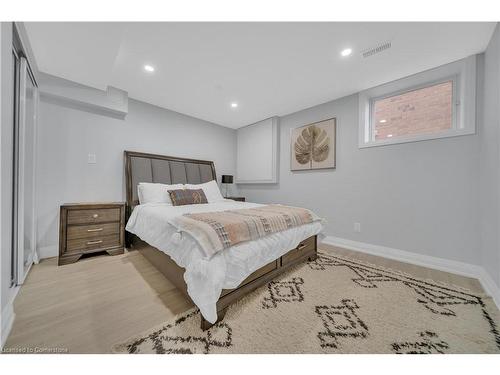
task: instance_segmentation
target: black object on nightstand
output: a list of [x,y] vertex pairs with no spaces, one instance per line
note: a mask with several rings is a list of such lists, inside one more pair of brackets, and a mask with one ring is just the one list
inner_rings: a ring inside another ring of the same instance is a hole
[[226,188],[225,197],[228,198],[227,195],[227,185],[233,183],[233,176],[231,175],[222,175],[221,183],[224,184],[225,184]]
[[226,197],[226,199],[229,199],[237,201],[245,202],[245,197]]

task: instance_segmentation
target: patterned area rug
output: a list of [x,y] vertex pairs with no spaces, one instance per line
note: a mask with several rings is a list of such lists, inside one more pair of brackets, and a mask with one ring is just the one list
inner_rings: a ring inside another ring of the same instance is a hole
[[499,312],[490,297],[473,293],[464,289],[428,280],[417,279],[409,275],[328,253],[320,252],[317,260],[299,266],[257,290],[229,308],[224,320],[205,332],[200,329],[200,315],[198,310],[193,309],[168,322],[124,343],[113,346],[113,351],[119,353],[500,353]]

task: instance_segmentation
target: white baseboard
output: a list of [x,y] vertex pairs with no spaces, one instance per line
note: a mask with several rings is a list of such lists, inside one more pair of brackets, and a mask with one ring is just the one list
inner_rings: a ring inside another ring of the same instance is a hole
[[487,271],[483,267],[462,262],[425,255],[415,253],[397,249],[350,240],[331,236],[326,236],[321,242],[326,244],[340,247],[355,251],[383,257],[403,262],[469,277],[477,278],[480,282],[485,292],[491,296],[500,310],[500,288],[494,281]]
[[39,247],[37,250],[38,255],[39,259],[42,259],[54,257],[58,256],[58,251],[59,253],[58,247],[54,245],[55,246],[49,246]]
[[12,328],[15,319],[15,315],[13,307],[13,301],[11,301],[3,309],[0,314],[0,320],[1,324],[0,329],[0,349],[3,349]]
[[500,309],[500,288],[495,282],[490,275],[484,268],[480,267],[479,273],[476,277],[480,282],[484,289],[486,293],[490,295],[493,299],[498,308]]

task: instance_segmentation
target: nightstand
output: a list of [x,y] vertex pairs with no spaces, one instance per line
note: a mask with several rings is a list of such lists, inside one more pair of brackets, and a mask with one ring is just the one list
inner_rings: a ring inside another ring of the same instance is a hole
[[245,202],[245,197],[226,197],[226,199],[228,199],[238,201]]
[[121,202],[116,203],[81,203],[65,204],[60,207],[60,220],[59,257],[58,264],[62,265],[76,262],[85,254],[105,251],[111,255],[123,254],[124,250],[125,204]]

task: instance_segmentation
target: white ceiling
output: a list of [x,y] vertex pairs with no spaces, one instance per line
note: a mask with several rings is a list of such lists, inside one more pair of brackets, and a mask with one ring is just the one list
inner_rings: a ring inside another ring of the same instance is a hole
[[[235,129],[275,115],[284,115],[474,54],[484,51],[495,27],[495,23],[346,23],[29,23],[25,24],[39,70],[103,90],[109,85],[128,91],[130,97]],[[363,58],[360,52],[386,41],[392,42],[392,48],[369,58]],[[340,57],[340,51],[347,47],[353,48],[353,54],[347,58]],[[143,70],[144,63],[155,67],[155,73],[148,73]],[[235,100],[240,106],[233,110],[229,104]]]

